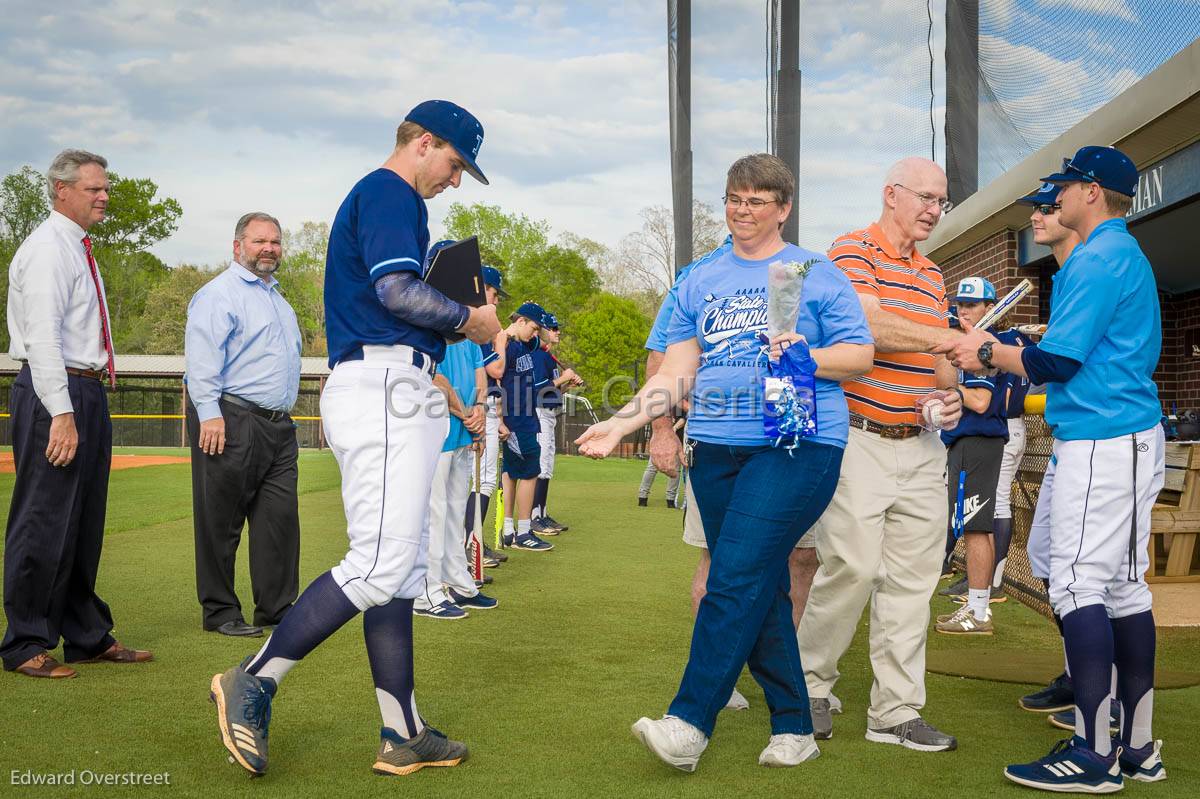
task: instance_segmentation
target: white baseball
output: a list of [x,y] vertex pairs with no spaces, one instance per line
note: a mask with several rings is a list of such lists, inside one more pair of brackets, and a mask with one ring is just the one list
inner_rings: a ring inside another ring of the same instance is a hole
[[922,416],[926,423],[931,429],[936,430],[941,429],[942,423],[942,409],[944,404],[942,400],[938,399],[931,399],[922,406]]

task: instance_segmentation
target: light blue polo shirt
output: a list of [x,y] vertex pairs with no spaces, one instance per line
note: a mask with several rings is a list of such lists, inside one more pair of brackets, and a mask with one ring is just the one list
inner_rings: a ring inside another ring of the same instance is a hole
[[[444,357],[437,370],[446,378],[468,411],[476,401],[476,392],[475,371],[483,367],[483,356],[479,345],[468,340],[464,340],[446,347]],[[472,438],[461,420],[451,414],[449,431],[441,451],[446,452],[467,446],[472,443]]]
[[1047,331],[1039,345],[1044,351],[1077,360],[1083,365],[1069,381],[1047,385],[1046,420],[1058,440],[1097,440],[1113,438],[1152,428],[1161,421],[1162,410],[1153,374],[1160,357],[1162,332],[1156,283],[1151,266],[1122,219],[1110,219],[1097,226],[1085,243],[1077,246],[1053,281],[1050,318]]
[[683,267],[679,272],[674,283],[663,300],[645,344],[645,349],[661,353],[665,352],[667,345],[667,336],[677,299],[677,289],[690,272],[694,269],[714,261],[732,249],[732,236],[728,235],[722,245]]
[[[812,350],[840,343],[871,344],[873,340],[860,302],[846,275],[825,256],[788,243],[781,252],[761,260],[746,260],[727,250],[688,274],[677,287],[676,303],[667,339],[668,345],[697,338],[702,354],[692,394],[688,423],[688,436],[703,442],[744,446],[770,445],[763,427],[762,379],[768,375],[767,361],[757,334],[767,332],[767,266],[776,260],[800,262],[815,260],[804,281],[796,332],[803,334]],[[848,433],[848,410],[840,382],[816,378],[817,434],[809,440],[844,448]]]

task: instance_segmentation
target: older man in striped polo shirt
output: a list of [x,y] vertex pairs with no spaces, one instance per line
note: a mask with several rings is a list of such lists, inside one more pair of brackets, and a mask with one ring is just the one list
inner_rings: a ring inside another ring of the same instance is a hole
[[839,675],[838,662],[850,644],[865,605],[870,601],[870,655],[874,676],[868,713],[867,740],[902,745],[922,752],[955,749],[956,740],[925,722],[919,714],[925,702],[924,673],[929,600],[938,580],[947,519],[945,488],[946,451],[937,434],[922,428],[921,406],[940,399],[940,426],[952,429],[961,415],[961,395],[955,389],[958,374],[945,358],[930,354],[934,347],[959,333],[950,330],[942,272],[914,248],[928,237],[948,207],[946,175],[936,163],[920,158],[906,158],[890,168],[882,191],[883,209],[879,222],[837,238],[828,255],[849,277],[864,308],[877,346],[873,370],[843,384],[850,413],[850,434],[836,495],[809,538],[814,542],[820,562],[798,633],[817,738],[831,738],[830,696]]

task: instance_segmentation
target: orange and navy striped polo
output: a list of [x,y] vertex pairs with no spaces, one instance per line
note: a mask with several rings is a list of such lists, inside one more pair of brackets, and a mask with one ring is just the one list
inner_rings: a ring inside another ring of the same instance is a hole
[[[934,263],[915,250],[910,257],[902,257],[877,223],[867,228],[846,234],[835,240],[827,255],[847,275],[857,292],[878,297],[883,309],[918,323],[945,328],[948,324],[948,313],[942,272]],[[865,375],[842,383],[849,410],[881,424],[919,424],[920,420],[915,408],[917,397],[936,389],[934,355],[923,353],[882,353],[876,350],[873,369]]]

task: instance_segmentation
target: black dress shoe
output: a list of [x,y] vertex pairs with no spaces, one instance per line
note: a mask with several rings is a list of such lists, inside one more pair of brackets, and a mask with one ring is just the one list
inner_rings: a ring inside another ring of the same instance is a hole
[[249,625],[243,620],[238,619],[228,621],[220,625],[215,631],[223,635],[239,637],[262,637],[264,633],[261,627]]

